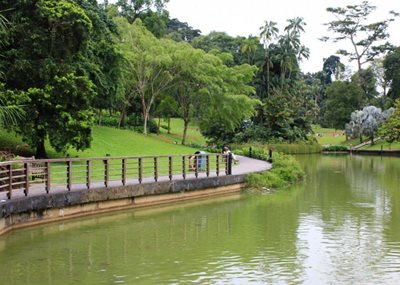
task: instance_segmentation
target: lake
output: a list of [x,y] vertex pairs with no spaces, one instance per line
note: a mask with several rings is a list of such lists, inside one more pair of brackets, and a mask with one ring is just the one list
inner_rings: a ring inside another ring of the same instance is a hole
[[139,210],[132,210],[51,224],[15,231],[0,238],[0,284],[220,284],[398,284],[400,279],[400,158],[357,156],[314,156],[296,156],[307,173],[306,182],[271,194],[254,194],[246,193],[208,200]]

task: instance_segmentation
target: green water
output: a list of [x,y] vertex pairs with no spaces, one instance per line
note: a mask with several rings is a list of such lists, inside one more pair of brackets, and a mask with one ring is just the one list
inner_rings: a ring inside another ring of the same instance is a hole
[[400,284],[400,158],[328,156],[300,156],[299,160],[307,172],[306,182],[293,188],[270,195],[253,195],[245,194],[207,201],[112,214],[48,225],[14,232],[0,238],[0,284],[238,284]]

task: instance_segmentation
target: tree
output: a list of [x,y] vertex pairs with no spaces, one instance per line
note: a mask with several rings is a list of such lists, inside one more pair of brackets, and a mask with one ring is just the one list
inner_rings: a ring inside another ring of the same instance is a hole
[[400,141],[400,99],[395,100],[395,108],[391,116],[384,122],[379,131],[379,134],[383,137],[384,137],[387,142],[392,143],[398,141]]
[[189,43],[193,41],[193,39],[201,35],[201,31],[197,29],[194,29],[185,22],[181,22],[177,19],[176,18],[172,19],[169,19],[168,23],[167,24],[167,36],[176,41],[182,41],[189,42]]
[[265,59],[267,75],[267,80],[266,84],[267,88],[267,97],[269,96],[270,92],[270,69],[272,64],[273,64],[270,58],[270,52],[269,54],[270,46],[271,42],[277,37],[279,30],[276,26],[277,24],[276,22],[270,21],[265,21],[265,25],[261,27],[260,28],[261,31],[260,36],[264,46],[265,52]]
[[381,109],[374,106],[368,106],[356,111],[351,114],[351,120],[349,124],[346,124],[346,134],[351,137],[355,138],[356,137],[360,137],[360,143],[362,143],[362,136],[365,135],[371,140],[371,144],[374,144],[374,139],[377,132],[382,123],[392,114],[393,110],[392,108],[387,110],[383,113]]
[[8,101],[4,98],[6,98],[10,95],[4,87],[4,84],[0,83],[0,128],[9,128],[17,126],[19,121],[23,118],[25,114],[21,106],[20,106],[13,104],[5,103]]
[[372,23],[368,22],[368,18],[372,12],[377,8],[369,4],[368,1],[364,1],[358,5],[349,5],[345,7],[327,8],[327,11],[335,16],[336,20],[327,23],[328,30],[338,35],[332,38],[326,37],[322,38],[323,41],[332,40],[336,42],[345,40],[351,43],[353,51],[345,50],[339,50],[338,54],[348,56],[350,61],[356,61],[357,63],[358,71],[361,71],[363,65],[374,60],[374,58],[390,49],[391,45],[387,42],[383,43],[389,36],[387,31],[390,24],[398,14],[392,11],[390,12],[391,16],[387,19]]
[[327,89],[327,97],[326,104],[325,119],[332,128],[339,129],[344,129],[345,125],[349,120],[351,113],[355,110],[360,108],[362,103],[362,96],[363,92],[361,88],[357,85],[352,82],[342,81],[334,81]]
[[363,69],[355,73],[351,78],[353,82],[357,84],[360,83],[360,86],[363,90],[363,92],[365,96],[365,103],[371,103],[371,102],[378,94],[377,90],[376,89],[377,82],[375,74],[372,68],[368,67],[367,69]]
[[181,144],[185,144],[187,128],[190,121],[193,117],[197,117],[200,122],[200,129],[203,134],[213,140],[218,140],[214,131],[214,126],[218,125],[225,128],[226,132],[230,132],[253,112],[253,101],[246,96],[254,93],[254,89],[247,84],[252,80],[256,68],[247,64],[230,67],[224,64],[224,61],[231,61],[227,57],[232,58],[232,55],[222,54],[222,60],[219,54],[215,55],[210,53],[206,53],[199,49],[195,49],[188,45],[181,43],[178,47],[178,51],[175,59],[178,70],[178,75],[175,80],[174,94],[179,106],[179,113],[184,122],[184,130]]
[[323,71],[326,75],[326,78],[324,82],[326,85],[331,84],[333,80],[332,79],[333,75],[336,79],[340,79],[340,75],[344,70],[344,66],[340,61],[340,57],[333,55],[332,55],[325,59],[324,58]]
[[155,112],[155,115],[157,115],[159,119],[158,128],[160,128],[160,122],[161,118],[167,119],[167,133],[170,134],[171,126],[171,118],[175,116],[176,116],[178,108],[177,102],[175,101],[173,97],[169,95],[165,95],[163,99],[161,101],[157,106],[157,108]]
[[400,98],[400,47],[397,47],[397,48],[388,54],[385,58],[383,62],[384,71],[385,75],[385,79],[387,80],[389,88],[388,97],[392,99],[393,100]]
[[[35,149],[37,157],[46,157],[46,151],[44,145],[46,139],[50,139],[50,144],[60,151],[65,151],[68,146],[82,149],[89,147],[91,138],[92,113],[91,105],[96,94],[112,85],[110,82],[113,77],[106,75],[105,69],[106,63],[101,59],[112,58],[109,52],[97,50],[106,42],[113,44],[105,39],[104,33],[110,31],[107,25],[97,27],[102,21],[104,15],[99,14],[97,3],[93,1],[40,0],[35,2],[18,0],[0,0],[0,6],[4,8],[4,13],[12,27],[8,34],[9,41],[0,48],[0,65],[5,67],[5,81],[4,88],[7,95],[4,103],[21,104],[27,116],[18,124],[17,132]],[[92,80],[96,82],[100,86],[94,86]],[[97,56],[100,52],[104,56]]]
[[169,2],[169,0],[118,0],[115,5],[117,6],[119,15],[127,19],[131,24],[135,22],[137,18],[140,19],[147,29],[152,32],[155,36],[160,37],[164,36],[167,29],[168,13],[165,9],[165,4]]
[[132,24],[123,18],[114,19],[118,26],[121,36],[120,46],[125,58],[126,77],[124,81],[126,83],[125,90],[129,92],[128,96],[135,94],[139,97],[142,105],[143,120],[144,122],[143,129],[143,133],[147,135],[147,126],[149,119],[151,109],[156,99],[165,91],[174,85],[174,76],[175,72],[174,59],[174,52],[176,52],[176,43],[170,40],[164,39],[159,40],[147,30],[139,19]]

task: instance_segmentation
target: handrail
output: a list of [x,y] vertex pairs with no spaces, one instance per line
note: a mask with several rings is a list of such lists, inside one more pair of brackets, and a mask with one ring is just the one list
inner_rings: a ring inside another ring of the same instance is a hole
[[123,186],[131,184],[140,184],[146,182],[157,182],[163,180],[171,180],[217,176],[221,174],[230,175],[232,167],[232,160],[229,155],[217,154],[198,154],[188,155],[183,154],[179,155],[137,156],[82,158],[44,159],[26,159],[0,162],[0,194],[6,192],[7,198],[26,196],[41,193],[50,193],[56,191],[67,191],[89,189],[103,187],[108,188],[112,186]]

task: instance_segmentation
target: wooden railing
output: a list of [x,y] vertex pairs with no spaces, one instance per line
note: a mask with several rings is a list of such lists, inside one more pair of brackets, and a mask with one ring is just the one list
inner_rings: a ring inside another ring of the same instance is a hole
[[49,193],[53,191],[66,191],[135,184],[146,182],[153,182],[177,179],[183,179],[227,175],[231,175],[232,160],[229,156],[218,154],[198,154],[193,155],[149,156],[125,157],[81,158],[52,159],[38,160],[31,159],[5,162],[0,162],[0,193],[5,191],[8,199],[19,196],[28,195],[32,192],[39,193]]

